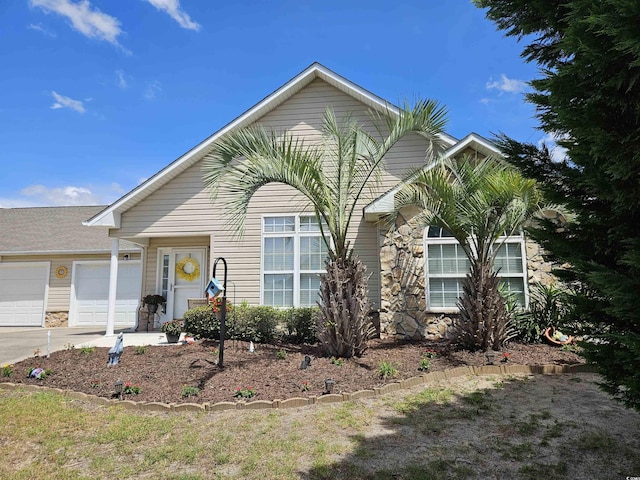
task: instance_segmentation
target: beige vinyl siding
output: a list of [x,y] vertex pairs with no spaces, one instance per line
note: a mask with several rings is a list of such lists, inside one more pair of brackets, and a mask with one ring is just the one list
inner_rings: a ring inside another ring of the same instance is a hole
[[[110,254],[106,253],[104,254],[87,254],[65,255],[35,255],[13,256],[2,256],[4,262],[50,262],[49,286],[47,303],[46,308],[47,312],[69,312],[73,262],[83,260],[110,260]],[[63,278],[58,278],[56,272],[60,266],[67,268],[67,275]],[[130,254],[130,259],[139,259],[141,254]],[[118,257],[122,259],[123,253]]]
[[[111,230],[111,234],[126,238],[151,237],[151,243],[148,249],[145,276],[145,293],[154,293],[156,286],[157,248],[174,246],[174,242],[185,242],[178,246],[209,245],[209,235],[214,235],[212,257],[224,256],[229,266],[228,278],[233,284],[237,301],[243,300],[256,305],[260,298],[261,224],[262,215],[301,213],[308,203],[290,187],[279,184],[268,185],[260,189],[251,201],[243,239],[236,239],[225,227],[220,205],[224,205],[224,191],[214,206],[203,186],[201,164],[197,163],[174,178],[166,185],[123,213],[121,230]],[[339,117],[349,113],[373,131],[373,126],[366,106],[321,80],[317,79],[277,108],[258,121],[267,128],[286,129],[305,136],[308,141],[318,141],[322,117],[329,104]],[[371,274],[369,287],[371,300],[378,305],[380,292],[378,232],[376,225],[365,222],[362,216],[363,207],[397,184],[408,170],[424,165],[425,140],[415,134],[407,137],[395,146],[385,159],[387,173],[383,176],[381,187],[372,193],[367,192],[357,207],[349,234],[352,243]],[[206,243],[200,244],[193,242],[193,236],[206,236]],[[181,234],[181,239],[169,238]]]

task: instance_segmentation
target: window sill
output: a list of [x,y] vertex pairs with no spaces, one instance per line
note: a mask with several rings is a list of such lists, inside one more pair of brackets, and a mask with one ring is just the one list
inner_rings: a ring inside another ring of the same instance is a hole
[[433,314],[459,314],[459,311],[460,312],[458,308],[432,308],[426,310],[426,313]]

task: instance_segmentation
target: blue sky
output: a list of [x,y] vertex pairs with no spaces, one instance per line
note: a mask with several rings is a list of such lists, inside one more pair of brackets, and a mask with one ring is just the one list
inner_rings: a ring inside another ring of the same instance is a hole
[[535,128],[534,108],[523,100],[527,82],[537,75],[536,66],[524,63],[519,55],[523,45],[503,36],[469,0],[426,1],[324,0],[214,2],[209,0],[13,0],[0,3],[0,207],[107,204],[119,198],[316,61],[377,95],[395,103],[418,96],[436,99],[449,109],[448,133],[459,138],[473,131],[487,137],[501,131],[521,141],[537,142],[545,136]]

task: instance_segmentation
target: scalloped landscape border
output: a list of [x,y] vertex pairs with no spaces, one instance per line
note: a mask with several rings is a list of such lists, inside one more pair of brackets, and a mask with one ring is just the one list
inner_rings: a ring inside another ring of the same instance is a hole
[[128,410],[135,410],[147,412],[185,412],[189,411],[208,412],[215,412],[229,410],[240,410],[296,408],[310,405],[334,403],[375,397],[408,388],[467,375],[473,376],[488,375],[532,374],[559,374],[596,373],[595,365],[581,364],[564,365],[502,365],[466,366],[420,375],[372,389],[360,390],[352,393],[330,394],[320,396],[302,397],[295,397],[284,400],[259,400],[247,402],[242,401],[236,402],[225,401],[212,404],[208,402],[202,403],[179,403],[137,402],[129,400],[110,399],[78,392],[43,386],[8,383],[0,383],[0,388],[7,390],[19,389],[36,392],[45,391],[57,393],[72,399],[87,401],[98,405],[109,406],[120,406]]

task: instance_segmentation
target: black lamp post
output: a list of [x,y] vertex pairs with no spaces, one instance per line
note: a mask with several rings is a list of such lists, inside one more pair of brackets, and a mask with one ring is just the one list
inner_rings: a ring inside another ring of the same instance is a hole
[[222,261],[224,265],[224,273],[222,289],[221,319],[220,330],[220,339],[218,363],[219,368],[223,368],[224,347],[224,343],[226,332],[226,327],[225,323],[226,319],[226,298],[227,276],[227,262],[223,257],[219,257],[214,261],[212,276],[214,280],[216,277],[216,269],[218,262]]

